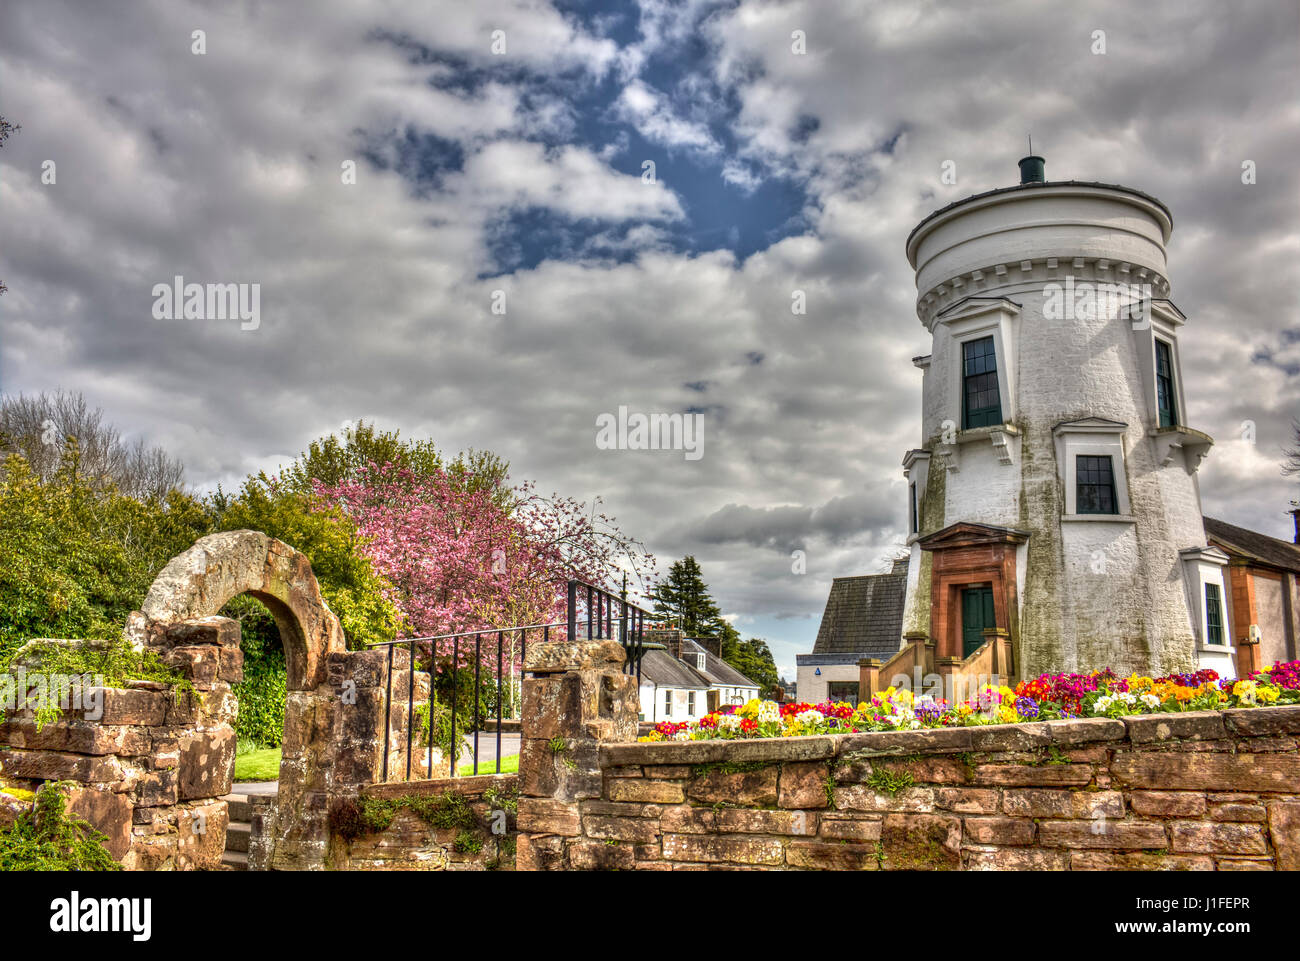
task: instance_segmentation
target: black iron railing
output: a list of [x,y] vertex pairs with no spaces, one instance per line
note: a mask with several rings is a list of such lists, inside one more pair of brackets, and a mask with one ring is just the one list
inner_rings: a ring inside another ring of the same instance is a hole
[[640,679],[641,661],[647,649],[661,649],[662,645],[647,645],[644,638],[646,620],[653,615],[643,609],[628,602],[624,594],[616,594],[580,581],[572,580],[568,582],[567,610],[567,631],[570,638],[581,639],[585,628],[585,639],[615,639],[624,647],[626,652],[625,673],[634,674]]
[[[462,671],[468,669],[472,650],[473,683],[469,694],[474,712],[464,728],[472,738],[472,775],[481,773],[480,734],[495,738],[495,773],[501,773],[506,683],[509,675],[511,705],[517,707],[520,691],[513,686],[516,673],[521,681],[528,643],[556,639],[615,639],[626,649],[625,672],[640,677],[641,660],[647,650],[662,649],[662,645],[645,643],[644,632],[649,612],[628,602],[625,597],[574,579],[567,584],[566,621],[402,639],[372,645],[387,648],[387,677],[384,711],[384,745],[381,780],[386,782],[398,771],[405,771],[394,780],[411,780],[417,757],[417,740],[428,740],[418,749],[426,763],[424,776],[432,776],[435,749],[444,749],[449,756],[449,776],[458,777],[463,737],[460,709]],[[407,651],[405,750],[393,759],[393,679],[396,651]],[[416,697],[416,678],[422,658],[429,678],[428,700]],[[443,701],[449,710],[444,731],[439,731],[439,680],[449,681]],[[484,681],[495,685],[495,702],[490,717],[484,717]],[[484,677],[484,663],[496,677]],[[511,644],[507,660],[507,638]]]

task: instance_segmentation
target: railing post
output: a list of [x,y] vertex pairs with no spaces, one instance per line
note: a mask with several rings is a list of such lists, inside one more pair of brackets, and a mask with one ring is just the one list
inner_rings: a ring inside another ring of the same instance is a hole
[[387,782],[388,776],[392,704],[391,700],[392,692],[392,674],[394,659],[394,645],[388,645],[386,679],[386,690],[384,704],[384,719],[385,723],[384,734],[384,748],[382,766],[382,781]]
[[576,623],[577,581],[571,580],[568,583],[567,612],[567,635],[566,640],[571,642],[576,640]]

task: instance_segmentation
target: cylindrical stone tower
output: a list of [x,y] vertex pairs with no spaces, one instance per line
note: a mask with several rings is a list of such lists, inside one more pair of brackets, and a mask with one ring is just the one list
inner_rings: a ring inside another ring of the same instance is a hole
[[932,352],[913,361],[923,372],[923,442],[904,459],[912,546],[904,636],[932,639],[937,658],[957,667],[993,636],[1010,636],[1018,677],[1049,670],[1165,672],[1207,666],[1232,674],[1232,651],[1224,605],[1223,554],[1206,545],[1195,472],[1213,441],[1187,425],[1179,347],[1185,318],[1170,300],[1166,252],[1173,219],[1162,202],[1131,188],[1087,182],[1046,182],[1041,158],[1024,159],[1021,184],[959,200],[924,219],[907,239],[907,255],[916,273],[918,317],[932,336]]

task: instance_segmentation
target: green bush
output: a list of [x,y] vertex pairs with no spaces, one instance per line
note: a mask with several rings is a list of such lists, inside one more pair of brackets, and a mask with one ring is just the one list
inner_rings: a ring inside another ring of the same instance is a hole
[[270,612],[252,597],[243,596],[233,599],[223,610],[222,615],[239,620],[241,629],[241,645],[244,655],[244,680],[231,686],[240,705],[235,727],[237,738],[242,741],[249,741],[259,747],[277,747],[282,743],[287,683],[285,657],[278,630]]
[[121,869],[102,844],[107,839],[81,818],[66,812],[65,783],[49,784],[36,795],[33,809],[18,819],[6,830],[0,830],[0,871],[112,871]]

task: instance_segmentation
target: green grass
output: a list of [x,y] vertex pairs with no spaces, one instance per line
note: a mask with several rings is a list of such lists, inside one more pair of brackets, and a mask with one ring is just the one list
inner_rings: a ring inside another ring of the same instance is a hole
[[[518,773],[519,754],[502,758],[501,763],[501,773]],[[480,762],[479,774],[497,774],[495,760]],[[459,764],[459,776],[473,776],[473,762]]]
[[[281,759],[281,748],[258,748],[241,752],[236,755],[234,778],[235,782],[256,781],[273,781],[278,779]],[[519,755],[514,755],[502,758],[501,773],[518,773]],[[473,772],[473,761],[460,763],[458,770],[460,776],[471,776]],[[480,766],[480,774],[496,773],[495,761],[484,761]]]
[[235,782],[254,781],[278,781],[281,759],[281,748],[260,748],[236,754],[234,777]]

